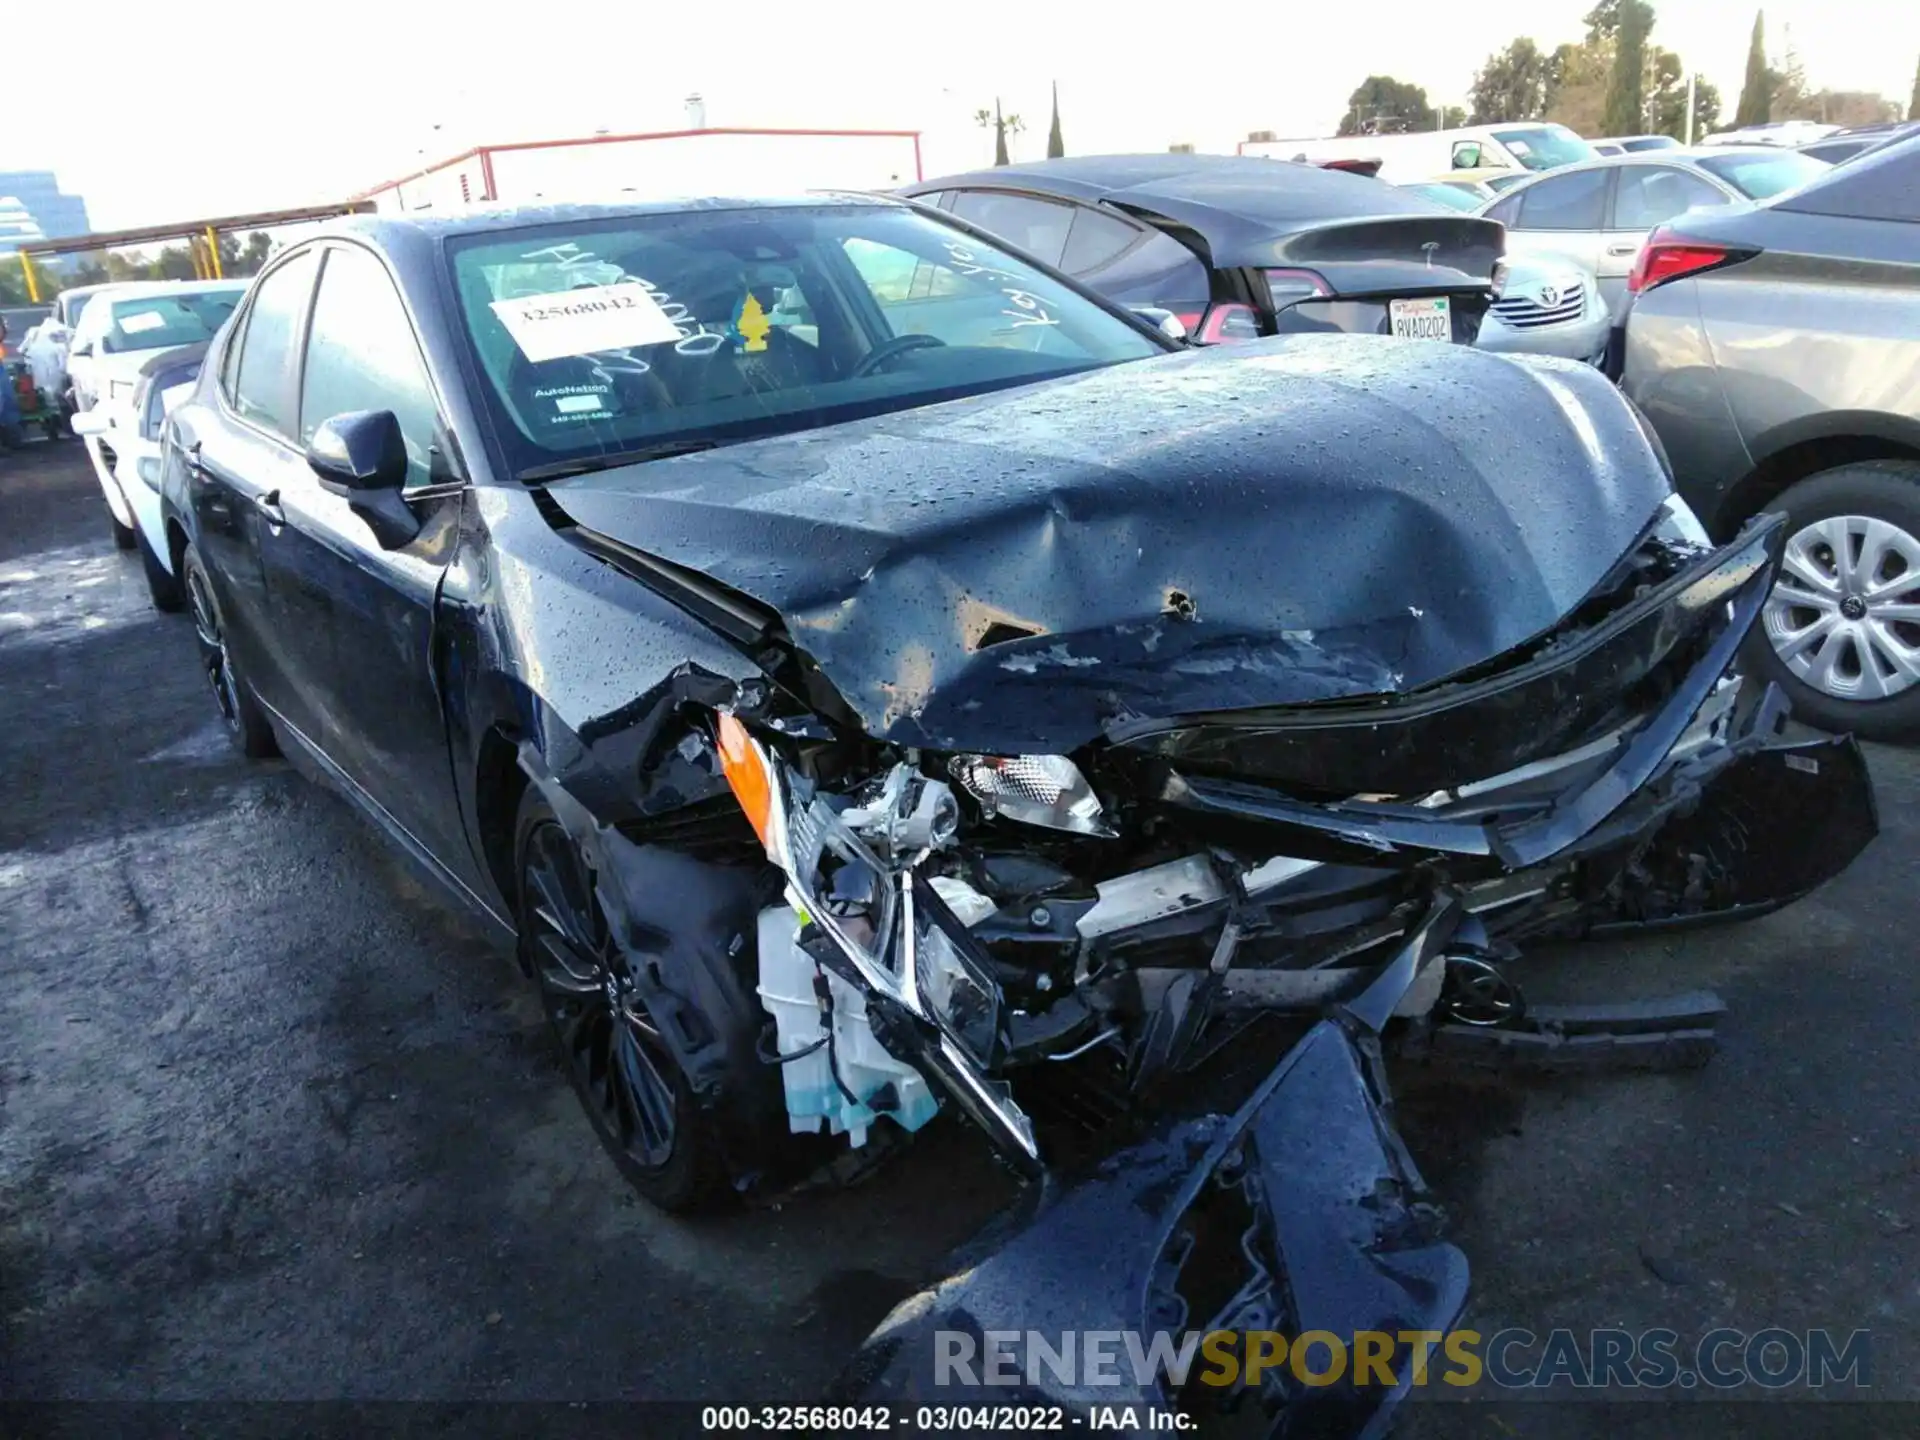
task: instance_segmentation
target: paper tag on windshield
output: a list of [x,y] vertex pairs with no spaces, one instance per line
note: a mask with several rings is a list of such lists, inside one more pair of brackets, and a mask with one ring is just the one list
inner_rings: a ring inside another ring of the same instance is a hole
[[644,286],[629,282],[606,286],[584,287],[567,291],[492,301],[491,307],[527,359],[536,363],[563,357],[672,342],[681,338],[681,331]]
[[139,312],[119,319],[117,324],[124,333],[139,333],[164,328],[167,322],[165,316],[157,312]]

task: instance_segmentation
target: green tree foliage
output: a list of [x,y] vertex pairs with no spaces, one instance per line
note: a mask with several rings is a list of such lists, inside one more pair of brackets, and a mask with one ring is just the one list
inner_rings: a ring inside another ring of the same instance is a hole
[[1907,115],[1907,119],[1911,121],[1920,121],[1920,62],[1917,62],[1913,89]]
[[1065,153],[1059,110],[1057,82],[1052,86],[1052,113],[1046,153],[1049,159],[1064,157]]
[[1605,0],[1611,7],[1613,54],[1602,125],[1608,134],[1638,134],[1645,123],[1644,108],[1649,62],[1647,40],[1655,19],[1652,7],[1644,0]]
[[1773,91],[1775,76],[1767,61],[1764,38],[1764,10],[1756,13],[1750,44],[1744,81],[1734,120],[1736,128],[1765,123],[1771,118]]
[[1018,114],[1002,114],[1000,102],[997,98],[991,112],[984,108],[975,111],[975,123],[983,128],[993,130],[995,138],[995,166],[1003,166],[1010,163],[1009,143],[1024,130],[1024,122]]
[[1547,118],[1586,136],[1601,135],[1612,61],[1611,43],[1604,40],[1590,39],[1583,43],[1566,43],[1557,48],[1552,58],[1552,80],[1549,91]]
[[1476,75],[1469,92],[1472,124],[1540,119],[1545,115],[1555,82],[1554,58],[1541,51],[1533,38],[1521,37],[1514,39],[1505,50],[1489,56]]
[[1423,87],[1382,75],[1370,75],[1350,94],[1348,107],[1336,133],[1342,136],[1429,130],[1446,117],[1436,115]]

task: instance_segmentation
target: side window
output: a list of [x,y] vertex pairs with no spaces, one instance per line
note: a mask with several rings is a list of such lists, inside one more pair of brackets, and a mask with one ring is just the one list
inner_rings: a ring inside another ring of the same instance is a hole
[[250,307],[231,401],[241,417],[289,438],[293,437],[296,403],[293,391],[299,353],[299,329],[312,288],[318,251],[299,252],[260,281]]
[[1085,206],[1076,206],[1062,258],[1056,263],[1067,273],[1078,275],[1104,264],[1113,259],[1142,236],[1143,230],[1127,222]]
[[993,191],[963,191],[958,194],[951,211],[1050,264],[1060,265],[1076,207],[1032,197]]
[[240,354],[242,349],[247,321],[247,313],[243,311],[231,322],[231,330],[222,356],[219,383],[221,393],[230,405],[236,404],[236,390]]
[[1600,169],[1544,179],[1528,187],[1521,196],[1521,218],[1517,227],[1523,230],[1598,231],[1602,228],[1604,201],[1609,171]]
[[1612,230],[1648,230],[1693,207],[1725,204],[1725,197],[1718,189],[1697,177],[1667,166],[1622,166],[1617,180]]
[[1154,306],[1192,317],[1190,323],[1197,323],[1198,313],[1207,307],[1211,291],[1207,269],[1191,250],[1168,235],[1155,230],[1139,246],[1126,250],[1114,259],[1077,276],[1084,283],[1120,304]]
[[399,296],[384,267],[370,253],[355,246],[337,246],[327,251],[309,334],[300,409],[300,442],[305,445],[323,420],[352,411],[389,410],[397,417],[409,456],[408,487],[427,483],[438,412],[413,331]]
[[933,191],[915,194],[911,197],[916,203],[942,209],[950,209],[954,191]]
[[1516,227],[1520,209],[1524,194],[1516,194],[1507,197],[1483,212],[1486,218],[1492,218],[1511,228]]

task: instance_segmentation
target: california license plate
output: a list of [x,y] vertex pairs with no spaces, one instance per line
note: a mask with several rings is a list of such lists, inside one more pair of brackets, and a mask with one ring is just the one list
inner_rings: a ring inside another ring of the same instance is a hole
[[1395,338],[1452,342],[1452,328],[1449,297],[1418,299],[1394,299],[1389,302],[1391,333]]

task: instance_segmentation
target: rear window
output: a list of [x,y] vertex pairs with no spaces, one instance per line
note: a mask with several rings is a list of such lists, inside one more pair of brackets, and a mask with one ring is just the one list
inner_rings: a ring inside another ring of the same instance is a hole
[[1803,191],[1781,202],[1779,209],[1817,215],[1913,223],[1920,222],[1920,137],[1859,158],[1832,172]]
[[1730,183],[1743,194],[1753,199],[1765,199],[1818,178],[1832,167],[1826,162],[1792,150],[1775,153],[1744,153],[1701,156],[1698,162],[1702,168]]

